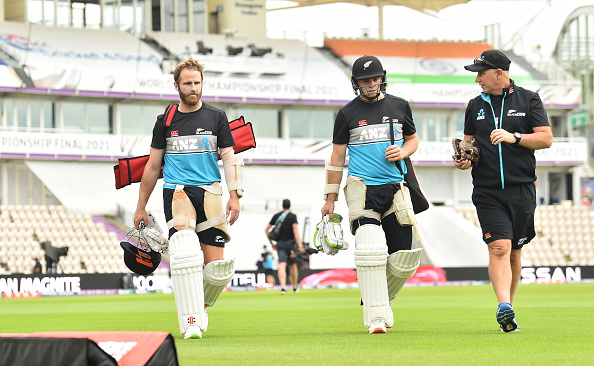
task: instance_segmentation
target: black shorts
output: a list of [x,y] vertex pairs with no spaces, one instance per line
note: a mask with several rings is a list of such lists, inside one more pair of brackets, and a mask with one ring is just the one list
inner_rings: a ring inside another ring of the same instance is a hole
[[503,189],[488,187],[474,187],[472,195],[473,204],[475,205],[483,236],[483,241],[488,244],[493,241],[503,239],[511,239],[513,249],[520,249],[526,244],[530,242],[536,235],[534,227],[534,215],[536,207],[536,190],[534,184],[529,184],[507,187]]
[[[196,224],[206,221],[206,218],[204,210],[204,189],[199,187],[193,187],[185,186],[184,190],[195,209],[197,215]],[[197,234],[201,243],[208,245],[219,247],[225,247],[225,236],[222,230],[212,227],[198,233]],[[172,218],[172,202],[174,190],[175,189],[163,188],[164,211],[166,220],[168,223]],[[172,227],[169,231],[169,238],[178,230]]]
[[273,275],[274,273],[272,268],[265,268],[264,271],[265,274],[268,275]]
[[296,253],[295,242],[291,241],[277,241],[276,248],[278,256],[278,262],[281,263],[286,262],[288,266],[296,263]]
[[[412,227],[403,227],[398,224],[395,213],[391,213],[381,220],[381,225],[384,231],[388,248],[388,254],[392,254],[399,250],[410,250],[412,247]],[[393,184],[375,185],[366,187],[365,208],[382,214],[388,210],[392,205],[395,193],[400,189],[400,184]],[[354,232],[360,225],[369,224],[380,225],[380,222],[374,219],[363,217],[352,223]]]

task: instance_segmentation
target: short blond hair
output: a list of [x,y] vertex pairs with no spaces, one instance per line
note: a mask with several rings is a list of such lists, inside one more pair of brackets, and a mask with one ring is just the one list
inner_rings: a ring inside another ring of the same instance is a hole
[[179,85],[179,78],[181,73],[183,69],[187,69],[199,71],[201,75],[202,80],[203,78],[203,65],[198,63],[198,62],[191,57],[186,60],[179,63],[176,67],[173,74],[175,83]]

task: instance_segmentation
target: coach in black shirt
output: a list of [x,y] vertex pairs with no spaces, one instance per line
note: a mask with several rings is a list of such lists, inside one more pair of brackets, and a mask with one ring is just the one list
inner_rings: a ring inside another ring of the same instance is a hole
[[[509,332],[519,329],[512,306],[521,271],[521,249],[535,237],[534,216],[536,205],[535,172],[536,162],[534,150],[550,148],[553,138],[546,112],[538,94],[518,86],[509,77],[509,67],[511,62],[508,57],[498,50],[487,50],[470,65],[464,66],[467,71],[478,72],[475,81],[482,87],[482,93],[468,103],[465,116],[464,140],[476,139],[480,148],[480,160],[472,170],[473,188],[472,201],[476,208],[484,241],[488,245],[489,257],[489,273],[498,301],[497,320],[502,331]],[[463,170],[472,167],[469,159],[458,162],[454,161],[456,167]]]

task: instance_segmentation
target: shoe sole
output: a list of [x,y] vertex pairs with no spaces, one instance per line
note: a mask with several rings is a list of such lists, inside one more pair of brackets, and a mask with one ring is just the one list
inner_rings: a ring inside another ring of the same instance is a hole
[[371,334],[382,334],[386,333],[386,330],[384,328],[378,327],[374,329],[369,332]]
[[512,321],[512,322],[505,324],[507,325],[502,325],[501,330],[505,332],[510,332],[514,331],[519,330],[517,323]]

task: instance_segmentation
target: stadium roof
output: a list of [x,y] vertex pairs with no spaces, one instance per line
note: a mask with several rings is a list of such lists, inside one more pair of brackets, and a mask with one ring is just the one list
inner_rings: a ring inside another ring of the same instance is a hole
[[380,7],[388,5],[405,6],[420,11],[431,10],[436,12],[453,5],[465,3],[469,2],[471,0],[350,0],[346,1],[334,0],[290,0],[299,4],[298,6],[310,6],[334,3],[343,2],[363,5],[366,6],[376,6]]
[[329,0],[290,0],[298,4],[297,6],[289,6],[269,10],[277,10],[296,7],[312,6],[342,2],[362,5],[367,6],[377,6],[379,12],[378,16],[379,20],[379,39],[383,39],[383,7],[387,5],[404,6],[420,11],[424,12],[428,10],[436,12],[453,5],[461,4],[469,2],[471,0],[349,0],[345,1]]

